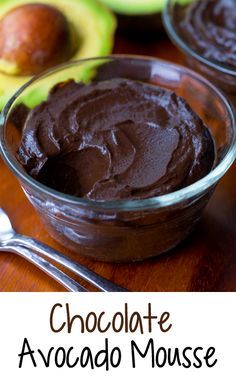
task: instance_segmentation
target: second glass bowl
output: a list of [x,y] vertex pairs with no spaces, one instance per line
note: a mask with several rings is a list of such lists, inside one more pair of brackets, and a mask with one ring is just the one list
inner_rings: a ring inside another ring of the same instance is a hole
[[[83,255],[99,260],[120,262],[142,260],[162,253],[174,247],[190,233],[199,219],[203,210],[212,194],[217,183],[233,162],[236,154],[235,139],[236,132],[234,115],[230,105],[223,95],[212,85],[202,77],[183,67],[160,60],[127,56],[111,57],[90,59],[66,64],[55,68],[33,79],[18,91],[14,97],[10,100],[2,112],[0,128],[1,152],[6,163],[18,179],[25,193],[45,224],[48,231],[53,237],[67,247]],[[178,191],[162,196],[141,200],[95,201],[77,198],[53,190],[41,184],[28,175],[18,161],[16,156],[22,133],[11,123],[11,113],[19,103],[25,103],[29,106],[43,101],[47,96],[49,88],[57,83],[71,78],[77,81],[81,80],[82,75],[86,84],[90,80],[111,80],[115,78],[127,78],[164,87],[185,98],[194,111],[199,115],[211,131],[214,138],[217,152],[217,160],[214,168],[207,176],[195,183]]]
[[228,66],[206,58],[192,48],[192,46],[188,44],[180,34],[176,26],[181,21],[177,17],[176,7],[184,7],[189,5],[189,1],[185,0],[167,0],[165,9],[163,13],[163,22],[168,35],[177,48],[181,50],[184,54],[186,58],[187,63],[193,70],[197,71],[202,74],[213,82],[223,90],[231,100],[235,107],[236,105],[236,69],[232,68]]

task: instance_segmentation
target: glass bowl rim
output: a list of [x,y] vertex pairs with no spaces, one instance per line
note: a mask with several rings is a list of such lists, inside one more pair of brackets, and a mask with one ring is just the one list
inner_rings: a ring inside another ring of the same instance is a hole
[[226,64],[222,64],[216,61],[204,58],[204,57],[194,50],[185,42],[183,38],[181,38],[172,22],[171,12],[171,8],[173,0],[166,0],[165,7],[162,13],[163,24],[164,24],[166,31],[169,36],[178,47],[187,55],[189,55],[207,66],[223,73],[229,75],[236,77],[236,67],[235,69],[230,66]]
[[[196,195],[206,190],[217,182],[222,177],[232,164],[236,157],[236,115],[231,104],[221,91],[202,76],[188,68],[171,62],[153,57],[149,57],[138,55],[117,54],[108,56],[90,58],[67,62],[47,70],[35,76],[22,86],[18,90],[10,99],[4,107],[0,115],[0,152],[6,164],[19,180],[33,188],[36,191],[48,195],[69,205],[78,205],[91,210],[112,210],[124,212],[129,212],[142,210],[159,209],[180,203],[182,201],[190,199]],[[52,74],[75,65],[79,65],[95,61],[103,61],[107,61],[126,60],[161,65],[190,75],[194,80],[211,89],[217,95],[219,99],[224,105],[231,119],[233,133],[231,142],[227,153],[221,162],[205,176],[203,178],[188,186],[167,194],[150,198],[135,200],[129,200],[125,199],[109,201],[107,200],[93,200],[81,198],[62,193],[44,185],[33,178],[23,170],[19,162],[15,160],[15,157],[7,148],[4,137],[4,127],[11,107],[20,95],[30,86],[36,82]]]

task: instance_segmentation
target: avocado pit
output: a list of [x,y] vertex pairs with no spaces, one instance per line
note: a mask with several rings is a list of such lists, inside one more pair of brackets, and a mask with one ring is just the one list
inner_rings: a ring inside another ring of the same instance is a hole
[[37,74],[48,68],[60,63],[65,62],[73,56],[77,48],[73,34],[69,23],[61,11],[50,5],[35,3],[21,5],[10,10],[0,21],[0,71],[12,75],[30,75]]

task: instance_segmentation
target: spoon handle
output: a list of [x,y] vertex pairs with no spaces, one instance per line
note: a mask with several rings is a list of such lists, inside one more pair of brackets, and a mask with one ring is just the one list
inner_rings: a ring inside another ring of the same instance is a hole
[[10,242],[13,242],[21,246],[29,248],[34,250],[44,256],[45,256],[67,268],[94,286],[105,292],[126,292],[128,291],[124,288],[111,282],[108,280],[98,275],[86,267],[78,263],[71,260],[71,259],[52,248],[32,238],[28,237],[18,234],[11,238]]
[[52,264],[35,253],[34,253],[26,248],[14,244],[1,247],[4,251],[12,252],[22,257],[36,266],[53,278],[67,289],[73,292],[86,292],[87,290],[81,285],[72,279]]

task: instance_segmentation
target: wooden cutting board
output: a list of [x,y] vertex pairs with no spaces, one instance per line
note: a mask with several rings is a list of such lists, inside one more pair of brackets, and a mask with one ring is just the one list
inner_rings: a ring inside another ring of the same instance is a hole
[[[32,207],[25,197],[16,179],[0,159],[0,206],[6,210],[17,230],[27,235],[32,236],[56,248],[71,257],[82,263],[103,276],[133,291],[236,291],[236,163],[222,180],[208,206],[201,221],[191,236],[177,248],[163,256],[140,263],[118,265],[91,261],[81,257],[65,249],[50,238]],[[10,254],[0,253],[0,291],[64,291],[64,288],[33,266],[19,257]],[[149,43],[136,43],[117,38],[115,48],[116,53],[149,55],[184,64],[183,56],[164,36],[161,41]]]

